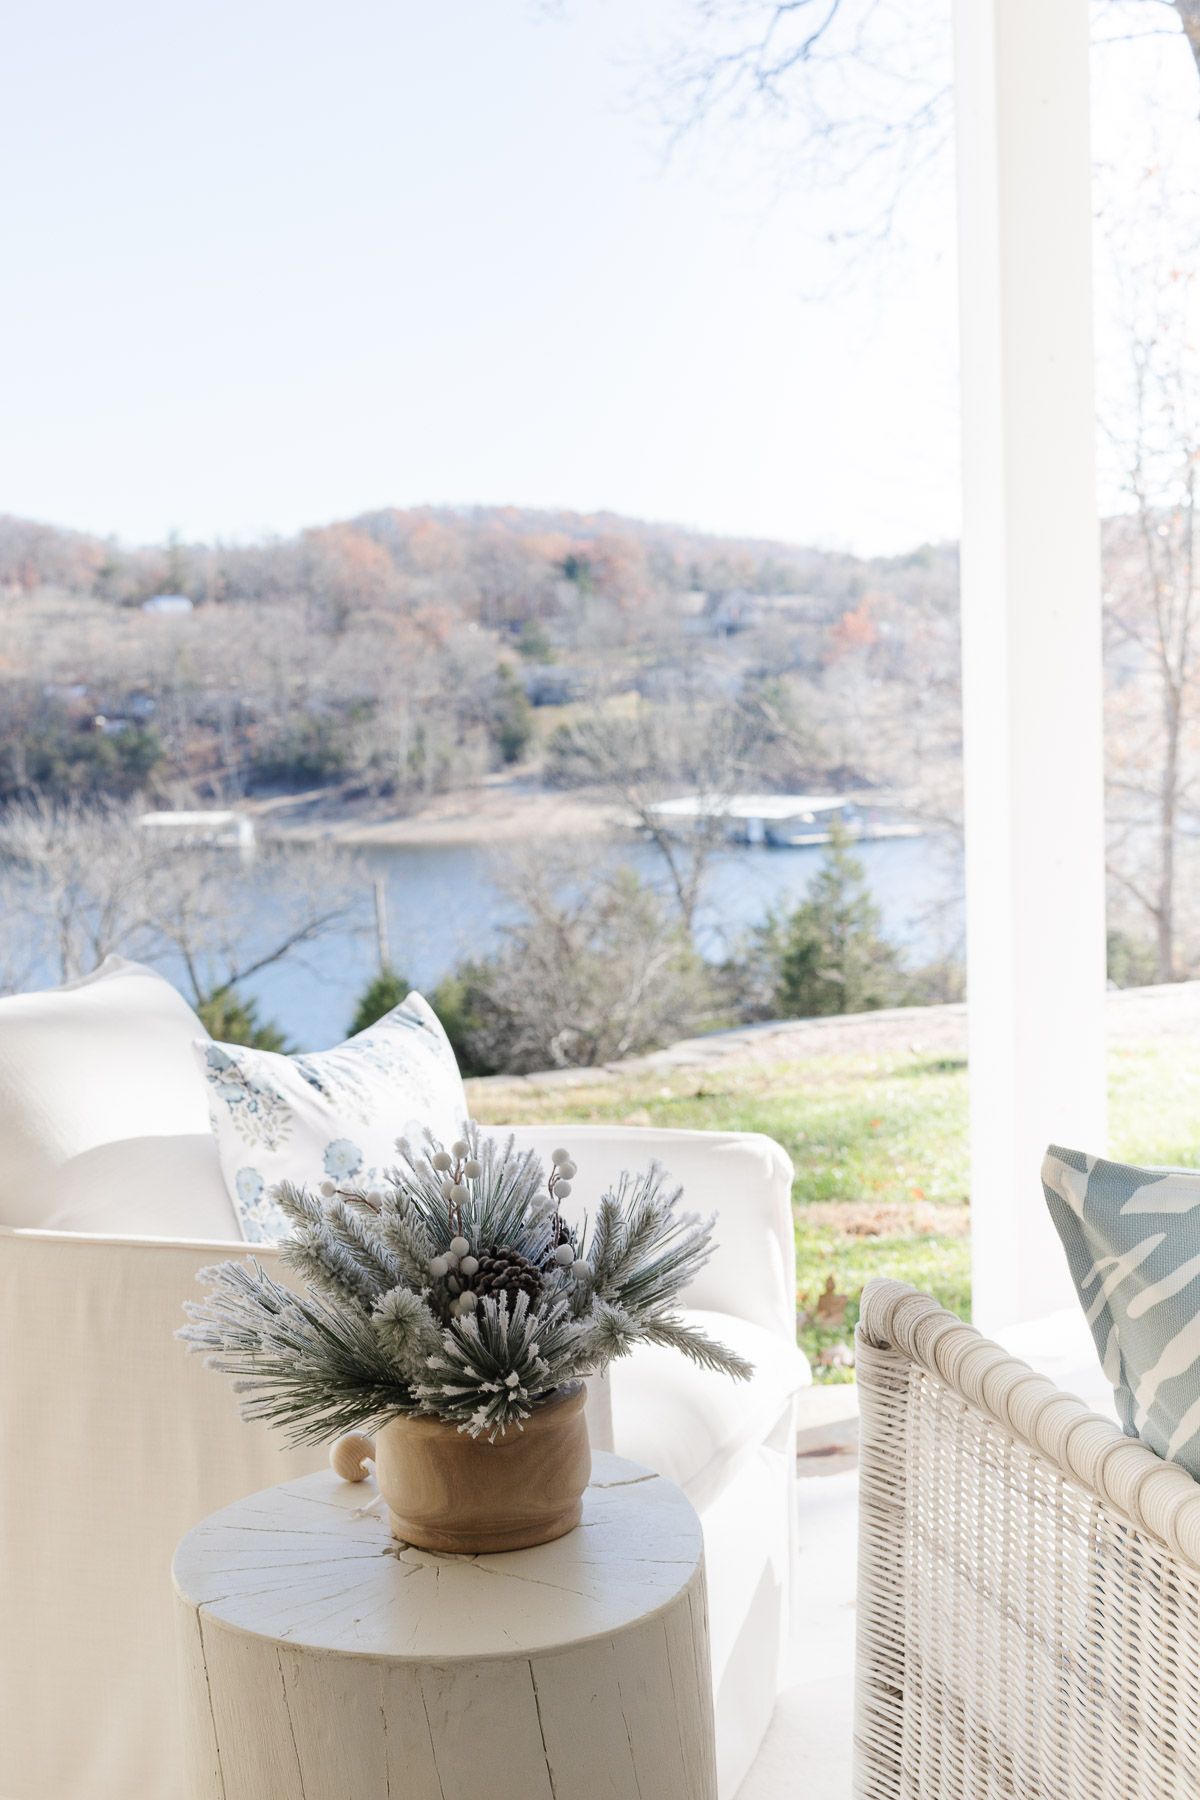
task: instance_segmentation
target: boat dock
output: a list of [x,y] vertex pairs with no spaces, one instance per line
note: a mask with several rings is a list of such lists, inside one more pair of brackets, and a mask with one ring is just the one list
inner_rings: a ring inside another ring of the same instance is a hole
[[894,800],[874,793],[843,795],[761,794],[722,796],[690,795],[660,802],[651,809],[656,820],[686,836],[720,823],[729,842],[752,846],[787,848],[818,846],[830,842],[835,825],[840,827],[847,837],[858,840],[923,836],[924,828],[914,820],[904,818]]

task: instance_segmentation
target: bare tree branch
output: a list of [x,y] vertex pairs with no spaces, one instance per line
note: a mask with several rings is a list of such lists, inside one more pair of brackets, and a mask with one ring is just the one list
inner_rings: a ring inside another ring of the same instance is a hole
[[351,859],[312,846],[296,852],[268,845],[255,859],[250,880],[226,852],[158,843],[137,827],[137,809],[111,804],[86,808],[33,801],[0,816],[0,897],[9,916],[21,916],[30,953],[26,981],[39,968],[61,982],[77,978],[115,952],[184,973],[196,1005],[286,959],[328,934],[355,930],[365,887]]
[[[921,175],[950,148],[952,87],[949,69],[949,31],[944,16],[895,0],[691,0],[689,30],[655,56],[651,93],[671,148],[703,126],[735,125],[743,139],[749,121],[761,125],[764,148],[784,143],[795,174],[817,182],[824,191],[848,189],[870,171],[860,205],[838,224],[836,235],[844,241],[876,243],[890,236],[901,208]],[[1095,36],[1098,45],[1182,34],[1200,71],[1200,0],[1133,0],[1147,14],[1145,27]],[[1094,0],[1097,21],[1115,12],[1127,17],[1129,6]],[[1153,24],[1151,9],[1171,15],[1173,23]]]

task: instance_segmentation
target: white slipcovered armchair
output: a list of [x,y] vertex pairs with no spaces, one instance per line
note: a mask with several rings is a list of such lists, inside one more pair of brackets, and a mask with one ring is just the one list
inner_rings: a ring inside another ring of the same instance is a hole
[[[241,1423],[230,1389],[171,1339],[199,1269],[248,1245],[0,1227],[0,1307],[4,1348],[0,1395],[0,1800],[179,1800],[185,1789],[179,1762],[169,1566],[175,1543],[199,1518],[239,1496],[314,1468],[321,1454],[288,1450],[267,1429]],[[687,1296],[706,1326],[754,1360],[757,1375],[748,1387],[724,1381],[656,1348],[644,1348],[613,1371],[610,1384],[613,1446],[679,1480],[702,1515],[706,1544],[722,1796],[730,1800],[761,1740],[773,1706],[788,1609],[795,1393],[809,1373],[794,1344],[794,1266],[788,1159],[763,1136],[562,1126],[517,1131],[518,1143],[543,1150],[565,1136],[580,1167],[574,1202],[587,1208],[619,1170],[658,1158],[685,1188],[690,1206],[720,1211],[719,1250]],[[169,1169],[170,1138],[157,1138],[138,1147]],[[198,1141],[186,1151],[193,1163],[206,1153]],[[269,1266],[279,1253],[254,1247]]]

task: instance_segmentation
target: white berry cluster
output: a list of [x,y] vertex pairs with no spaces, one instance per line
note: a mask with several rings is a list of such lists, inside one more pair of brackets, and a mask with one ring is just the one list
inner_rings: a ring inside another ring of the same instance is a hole
[[[478,1250],[463,1233],[463,1209],[472,1201],[471,1185],[481,1177],[482,1167],[465,1140],[458,1140],[448,1152],[442,1149],[429,1155],[429,1162],[440,1178],[441,1193],[446,1202],[450,1227],[456,1232],[445,1249],[428,1260],[426,1270],[433,1283],[444,1283],[450,1298],[446,1310],[451,1319],[475,1312],[480,1300],[470,1284],[479,1268]],[[566,1148],[554,1150],[545,1191],[529,1208],[529,1224],[547,1226],[558,1219],[561,1202],[570,1196],[577,1167]],[[555,1245],[549,1260],[581,1281],[590,1274],[590,1267],[569,1242]]]
[[445,1251],[431,1258],[426,1266],[433,1281],[444,1281],[452,1298],[448,1309],[451,1316],[455,1317],[475,1311],[479,1299],[469,1286],[470,1279],[479,1269],[478,1257],[472,1253],[470,1241],[461,1234],[462,1210],[472,1197],[467,1182],[477,1181],[482,1173],[482,1164],[471,1154],[471,1146],[461,1138],[453,1144],[450,1151],[438,1151],[430,1157],[431,1164],[441,1177],[441,1190],[447,1204],[451,1224],[458,1228]]
[[[547,1194],[532,1207],[532,1216],[535,1221],[548,1221],[558,1215],[561,1202],[570,1197],[577,1166],[566,1149],[559,1147],[551,1153],[551,1168],[547,1182]],[[552,1259],[559,1267],[568,1268],[577,1280],[589,1275],[590,1265],[583,1259],[577,1258],[571,1244],[560,1244],[552,1251]]]

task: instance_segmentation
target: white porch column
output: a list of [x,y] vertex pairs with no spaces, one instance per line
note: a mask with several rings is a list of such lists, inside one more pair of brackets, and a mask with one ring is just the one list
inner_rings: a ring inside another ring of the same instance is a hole
[[962,573],[972,1224],[975,1320],[988,1331],[1074,1303],[1066,1265],[1040,1195],[1039,1165],[1047,1141],[1101,1152],[1106,1130],[1104,1019],[1105,937],[1099,533],[1095,492],[1087,0],[955,0],[964,495]]

